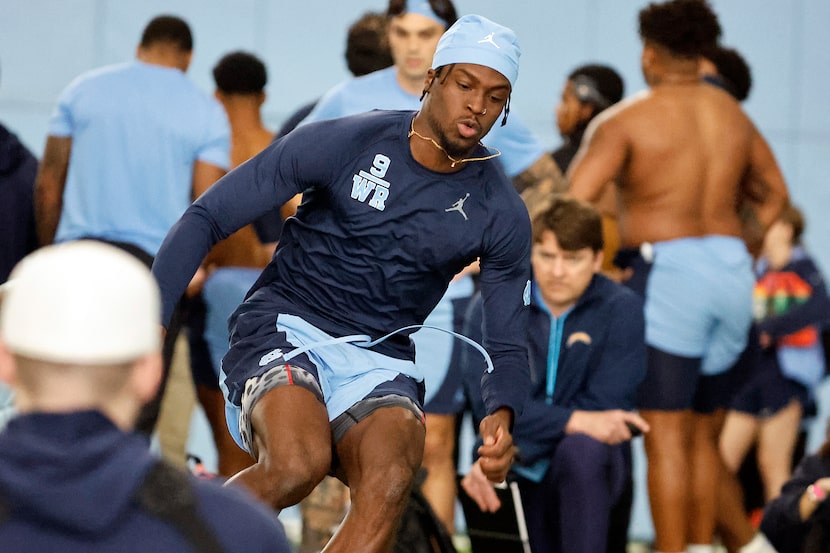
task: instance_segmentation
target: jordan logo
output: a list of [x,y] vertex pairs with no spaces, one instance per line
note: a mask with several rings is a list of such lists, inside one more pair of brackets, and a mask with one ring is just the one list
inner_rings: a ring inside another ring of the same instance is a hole
[[482,39],[478,41],[478,43],[482,43],[489,42],[490,43],[497,48],[500,49],[500,46],[494,42],[494,32],[492,32],[486,36]]
[[469,219],[463,209],[463,205],[470,195],[468,192],[465,197],[461,198],[454,203],[451,207],[445,209],[445,212],[457,211],[462,215],[465,221]]

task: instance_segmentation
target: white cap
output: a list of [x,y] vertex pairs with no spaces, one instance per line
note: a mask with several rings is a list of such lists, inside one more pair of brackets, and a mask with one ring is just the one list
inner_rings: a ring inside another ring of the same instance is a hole
[[17,265],[2,288],[2,302],[0,306],[0,337],[11,351],[32,358],[51,362],[101,365],[131,361],[159,349],[161,340],[159,289],[149,270],[137,259],[116,247],[94,241],[82,240],[42,248],[29,255]]

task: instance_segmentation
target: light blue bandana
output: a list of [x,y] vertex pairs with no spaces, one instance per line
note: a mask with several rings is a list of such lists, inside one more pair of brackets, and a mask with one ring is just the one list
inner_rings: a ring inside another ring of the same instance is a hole
[[515,33],[510,29],[478,15],[470,14],[459,18],[444,34],[438,42],[432,65],[433,69],[446,65],[456,63],[476,64],[492,68],[507,78],[512,88],[518,76],[520,49]]
[[448,25],[448,22],[436,14],[431,7],[429,1],[425,0],[407,0],[404,14],[405,13],[415,13],[429,18],[441,24],[445,29]]

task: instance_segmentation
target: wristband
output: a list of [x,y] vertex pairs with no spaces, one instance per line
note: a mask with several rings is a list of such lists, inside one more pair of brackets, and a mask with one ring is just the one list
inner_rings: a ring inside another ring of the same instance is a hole
[[808,496],[813,502],[817,503],[821,503],[826,499],[827,495],[825,490],[820,486],[816,482],[807,487],[807,492]]

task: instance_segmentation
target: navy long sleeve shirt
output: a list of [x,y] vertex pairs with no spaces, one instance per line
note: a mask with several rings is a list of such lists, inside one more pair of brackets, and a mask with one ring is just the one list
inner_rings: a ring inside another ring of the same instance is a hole
[[[167,237],[152,268],[161,287],[165,322],[210,246],[301,192],[304,197],[295,217],[287,219],[275,256],[254,287],[260,300],[264,295],[277,313],[295,314],[333,336],[367,334],[375,339],[402,327],[422,323],[440,299],[454,275],[475,259],[480,258],[480,283],[488,318],[483,340],[496,370],[486,375],[482,385],[488,412],[504,406],[520,413],[528,384],[525,326],[529,296],[530,226],[526,208],[499,166],[493,160],[471,162],[455,173],[438,173],[425,168],[411,156],[408,133],[414,112],[376,111],[366,114],[310,124],[294,130],[221,179],[186,211]],[[376,346],[377,351],[400,358],[412,358],[412,348],[406,334]],[[471,157],[488,155],[481,146]]]

